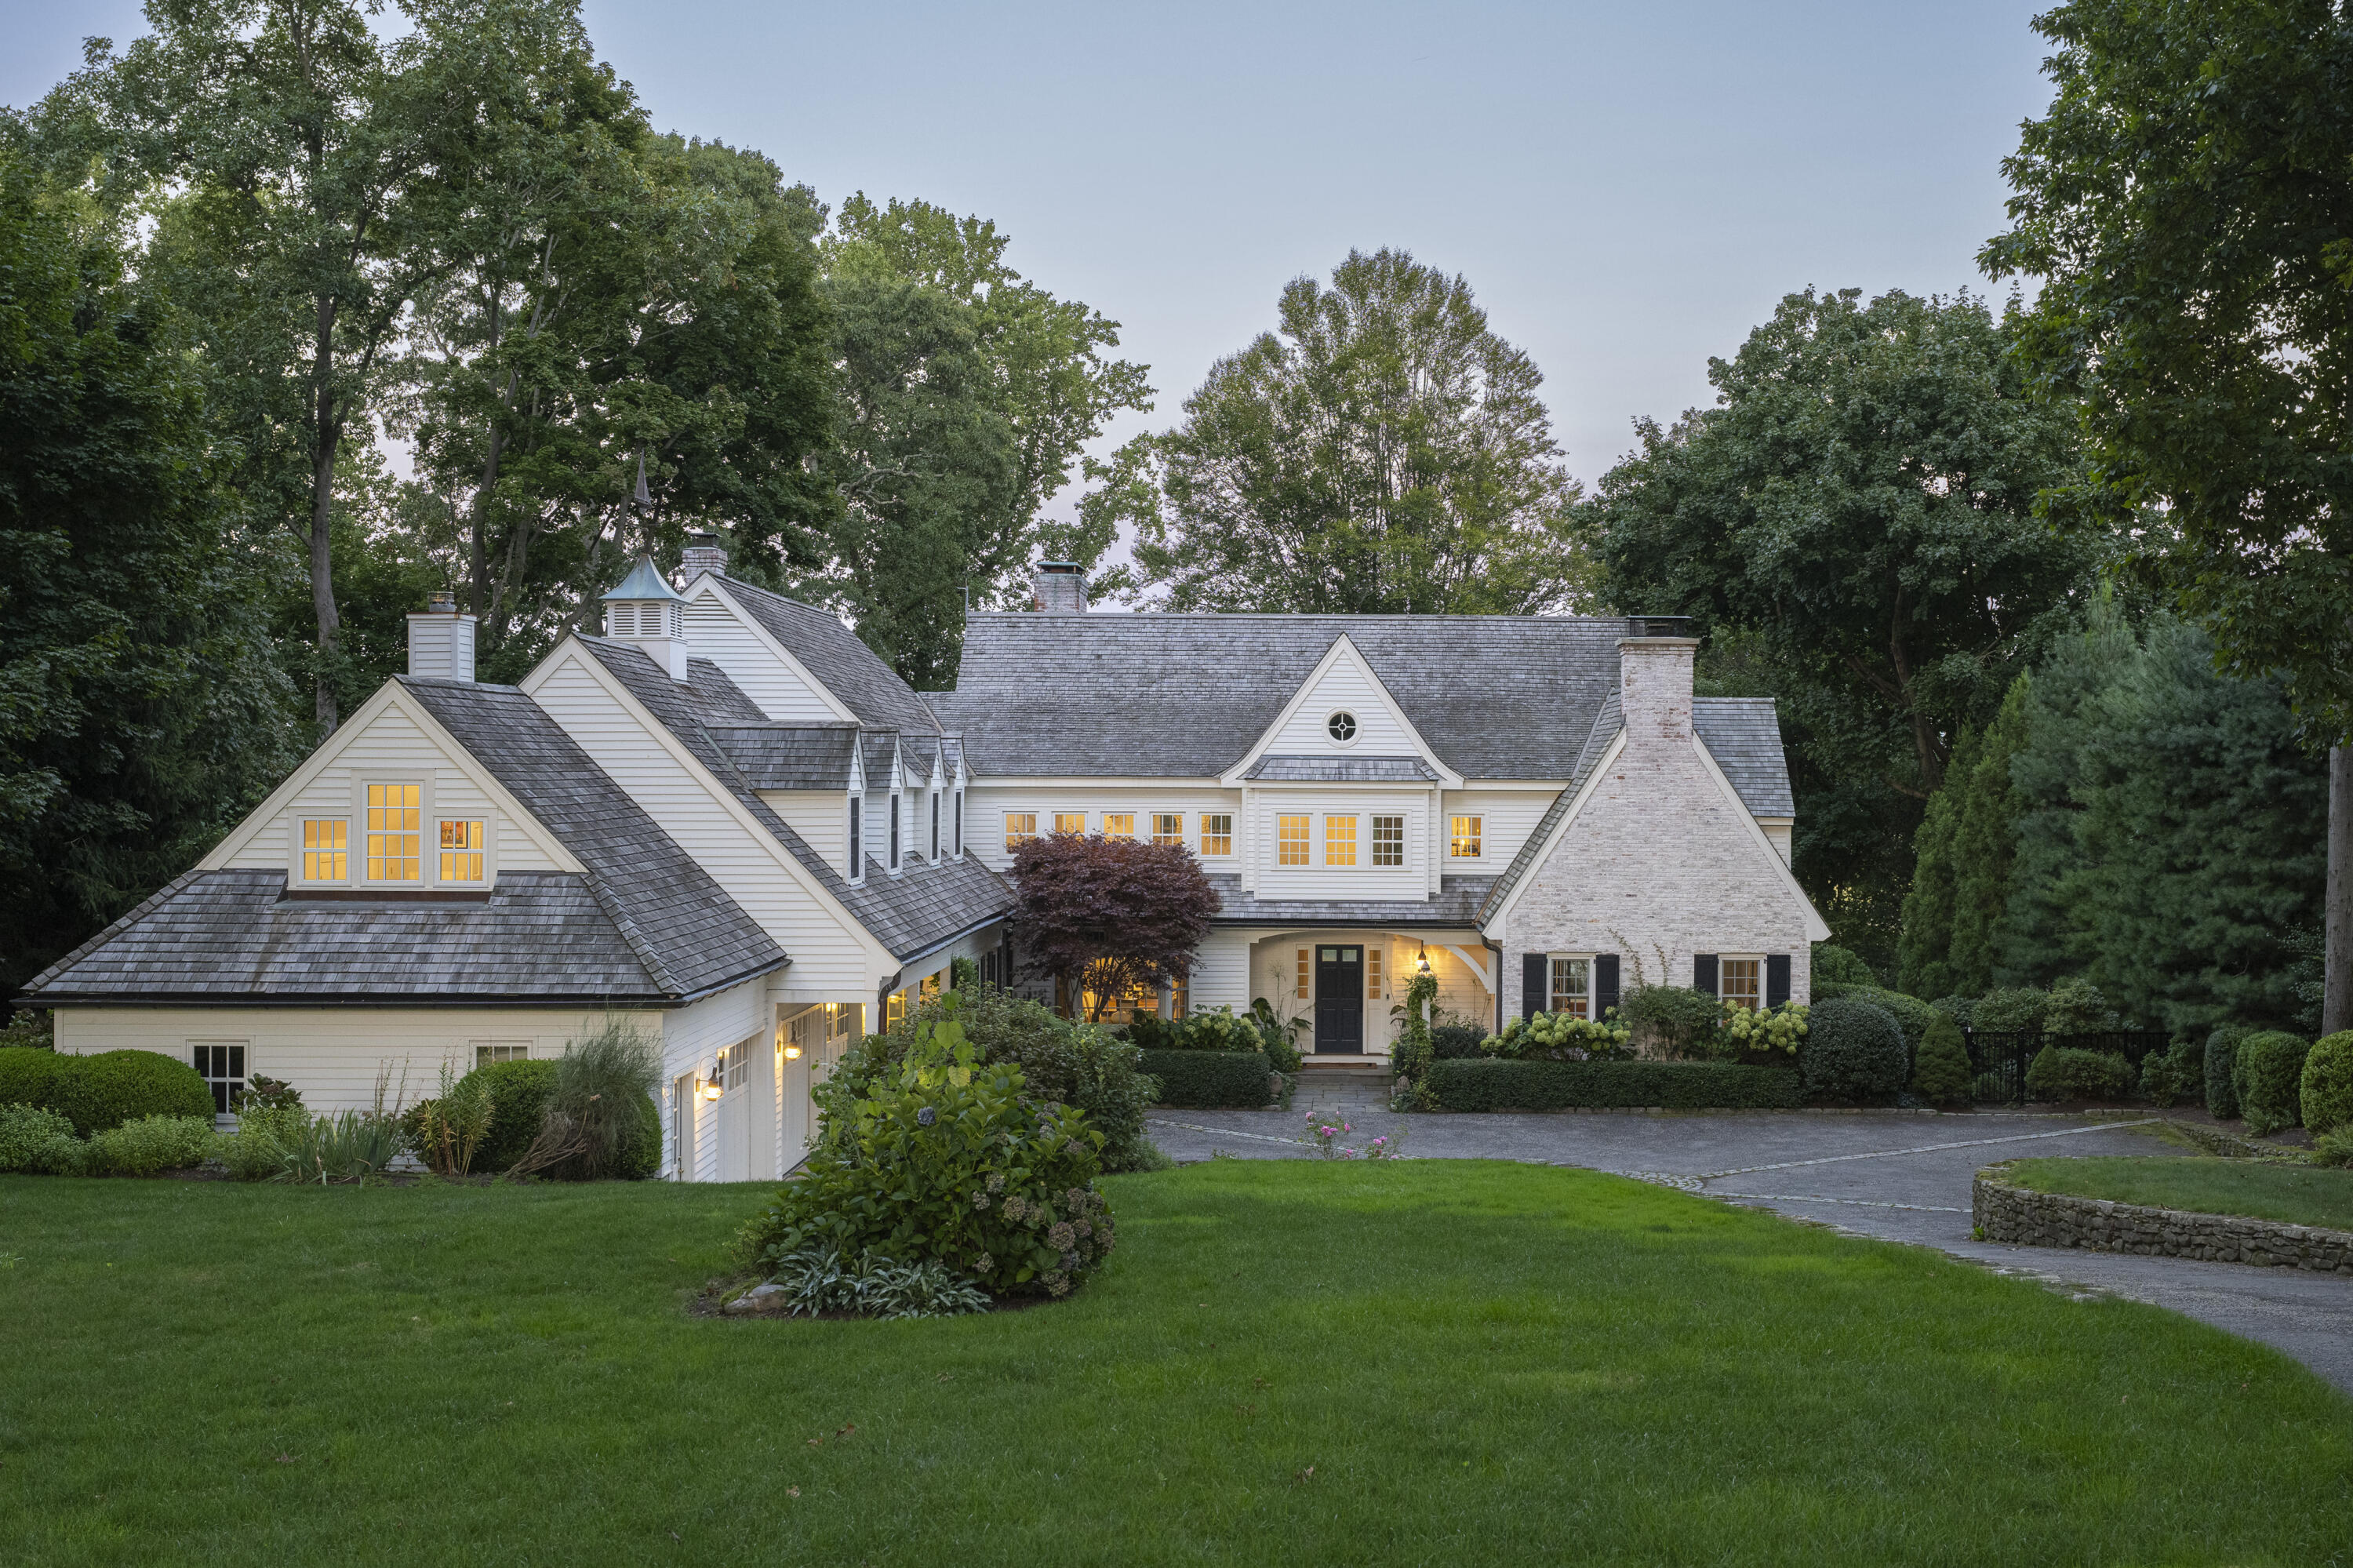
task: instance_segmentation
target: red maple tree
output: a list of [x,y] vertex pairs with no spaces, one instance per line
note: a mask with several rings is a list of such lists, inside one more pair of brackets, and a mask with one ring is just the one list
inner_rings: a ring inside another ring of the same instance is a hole
[[1091,1019],[1097,1022],[1120,998],[1187,980],[1193,958],[1219,906],[1219,896],[1189,849],[1126,838],[1060,834],[1029,840],[1017,850],[1011,870],[1017,900],[1012,917],[1015,942],[1029,972],[1053,977],[1092,999]]

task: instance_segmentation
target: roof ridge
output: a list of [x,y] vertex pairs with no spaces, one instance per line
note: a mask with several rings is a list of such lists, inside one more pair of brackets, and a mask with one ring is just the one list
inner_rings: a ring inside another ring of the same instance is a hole
[[614,925],[655,983],[668,994],[682,994],[686,988],[662,959],[624,904],[613,895],[604,876],[592,870],[586,874],[585,882],[591,896]]

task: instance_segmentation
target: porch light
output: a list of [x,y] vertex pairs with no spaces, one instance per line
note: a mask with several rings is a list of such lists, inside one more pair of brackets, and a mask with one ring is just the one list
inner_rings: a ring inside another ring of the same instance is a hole
[[702,1093],[704,1098],[714,1101],[722,1097],[723,1091],[723,1084],[717,1077],[706,1077],[703,1083]]
[[797,1061],[801,1057],[802,1048],[796,1044],[788,1044],[784,1047],[782,1054],[785,1060],[789,1061]]
[[1416,970],[1418,975],[1426,977],[1433,972],[1428,957],[1425,944],[1420,950],[1416,962]]

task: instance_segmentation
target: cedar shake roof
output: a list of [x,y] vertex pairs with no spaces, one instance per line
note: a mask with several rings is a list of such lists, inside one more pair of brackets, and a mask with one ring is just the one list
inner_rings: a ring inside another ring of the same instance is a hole
[[994,920],[1009,909],[1013,899],[1005,884],[976,857],[944,858],[936,866],[912,852],[902,858],[902,870],[894,875],[881,863],[869,860],[862,884],[850,884],[758,798],[754,787],[696,716],[693,694],[675,683],[644,652],[626,643],[585,637],[579,640],[736,800],[896,959],[912,959],[965,931]]
[[1264,756],[1242,777],[1250,780],[1350,782],[1355,783],[1425,783],[1438,780],[1440,776],[1419,757],[1394,758],[1311,756]]
[[851,763],[860,731],[851,726],[721,725],[705,722],[710,736],[755,790],[848,790],[851,781]]
[[1473,927],[1494,877],[1442,875],[1440,893],[1430,899],[1374,900],[1271,899],[1242,892],[1238,874],[1210,874],[1208,879],[1219,895],[1221,906],[1213,924],[1404,927],[1436,926]]
[[731,577],[719,578],[722,589],[867,726],[935,734],[940,725],[922,699],[849,628],[831,613]]

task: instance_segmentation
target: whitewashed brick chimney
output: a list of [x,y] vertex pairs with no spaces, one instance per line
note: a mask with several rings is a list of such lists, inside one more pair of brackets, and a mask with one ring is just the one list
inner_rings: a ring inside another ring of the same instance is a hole
[[1050,560],[1039,562],[1034,578],[1036,609],[1049,613],[1085,613],[1089,609],[1083,569],[1077,562]]
[[1683,621],[1652,618],[1630,620],[1630,634],[1618,642],[1620,662],[1620,705],[1630,752],[1664,744],[1687,752],[1693,736],[1694,668],[1698,639],[1683,634]]
[[688,583],[705,573],[724,577],[727,562],[727,554],[717,535],[707,533],[689,534],[681,557],[681,571]]

